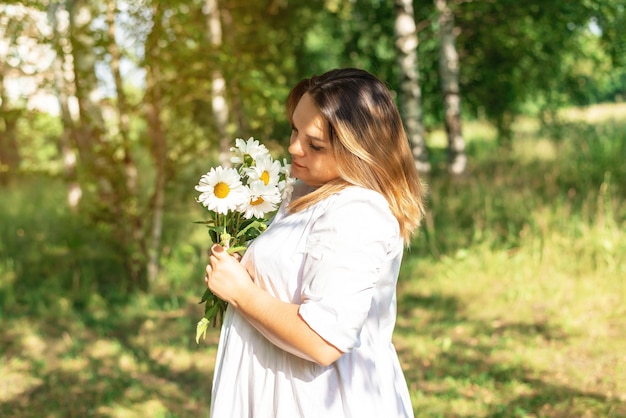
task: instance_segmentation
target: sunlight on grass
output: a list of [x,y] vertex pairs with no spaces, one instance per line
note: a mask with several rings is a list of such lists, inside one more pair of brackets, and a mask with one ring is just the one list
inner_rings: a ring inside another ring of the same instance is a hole
[[141,401],[134,403],[132,407],[129,407],[122,405],[104,406],[99,408],[97,412],[103,416],[114,418],[128,418],[143,417],[166,418],[171,416],[167,407],[160,400],[148,400],[146,401]]
[[626,103],[608,103],[606,104],[599,104],[581,108],[571,108],[561,111],[561,116],[567,120],[592,124],[596,124],[612,120],[623,121],[626,114]]
[[[497,134],[496,129],[483,121],[466,120],[468,121],[463,121],[463,133],[465,142],[469,144],[474,143],[491,143],[495,141]],[[426,139],[429,148],[447,148],[447,141],[448,141],[445,130],[441,129],[436,129],[429,132]]]
[[[514,253],[478,248],[461,257],[447,258],[438,263],[420,263],[411,270],[417,279],[401,284],[402,304],[412,306],[398,322],[399,347],[405,360],[415,358],[417,362],[405,364],[412,383],[411,390],[417,412],[426,408],[425,417],[443,414],[452,403],[458,416],[489,416],[501,406],[511,413],[510,405],[524,399],[530,409],[553,410],[554,416],[578,416],[592,411],[592,416],[605,416],[608,406],[626,402],[626,369],[620,365],[626,363],[626,326],[621,319],[626,317],[624,277],[625,271],[615,271],[599,266],[591,272],[584,261],[562,263],[563,239],[547,237],[543,248],[550,248],[537,257],[530,244]],[[540,387],[554,396],[546,398]],[[584,408],[576,403],[588,402]],[[620,255],[622,266],[626,261]],[[416,367],[422,370],[416,375]]]
[[[434,183],[431,203],[434,219],[428,229],[428,243],[418,243],[405,258],[399,288],[399,316],[395,340],[409,384],[417,416],[512,417],[626,417],[626,281],[626,209],[623,205],[625,188],[614,179],[625,174],[620,162],[620,142],[626,139],[611,127],[578,129],[585,139],[582,146],[572,140],[558,142],[531,134],[536,127],[528,122],[526,132],[519,132],[510,160],[493,160],[486,167],[488,175],[475,173],[476,183]],[[605,147],[598,133],[615,135],[615,151]],[[582,165],[580,150],[602,165]],[[419,254],[434,247],[438,256],[431,259]]]
[[523,162],[536,161],[553,161],[557,159],[559,150],[558,149],[554,142],[546,138],[531,138],[527,139],[523,139],[519,140],[514,143],[514,149],[519,160]]

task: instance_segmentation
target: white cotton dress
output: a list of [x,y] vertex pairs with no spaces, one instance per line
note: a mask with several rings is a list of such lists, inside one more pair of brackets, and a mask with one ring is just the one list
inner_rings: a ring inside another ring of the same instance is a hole
[[[349,187],[301,212],[287,214],[285,201],[269,228],[253,242],[241,262],[256,272],[255,282],[275,297],[287,302],[301,304],[299,314],[313,330],[344,353],[337,361],[328,366],[321,366],[280,349],[262,335],[235,309],[228,307],[221,330],[212,389],[211,418],[401,418],[414,416],[407,386],[392,339],[396,315],[396,286],[403,250],[403,243],[398,224],[383,196],[376,192],[358,187]],[[311,191],[307,186],[297,182],[293,196]]]

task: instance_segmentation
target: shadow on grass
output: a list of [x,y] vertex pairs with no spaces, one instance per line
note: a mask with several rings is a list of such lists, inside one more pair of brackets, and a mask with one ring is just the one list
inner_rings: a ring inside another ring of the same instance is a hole
[[143,416],[150,417],[195,417],[208,416],[215,344],[217,340],[217,330],[209,330],[206,341],[197,346],[193,338],[195,306],[189,305],[186,309],[168,312],[147,312],[143,314],[124,312],[109,312],[106,319],[89,318],[68,320],[65,327],[51,321],[22,317],[5,318],[3,328],[0,332],[0,376],[0,417],[22,418],[46,416],[79,417]]
[[[412,390],[419,392],[421,398],[429,399],[423,410],[416,404],[416,416],[427,417],[462,417],[479,416],[487,418],[530,417],[557,417],[562,418],[596,416],[617,417],[626,414],[624,405],[602,394],[573,388],[553,374],[555,370],[548,372],[537,370],[510,352],[512,347],[521,344],[535,345],[539,344],[556,345],[567,342],[568,336],[564,330],[539,322],[518,323],[486,322],[465,317],[461,301],[454,297],[437,294],[422,295],[408,293],[398,302],[400,319],[395,333],[397,341],[412,340],[414,344],[400,343],[398,351],[402,362],[407,365],[405,375]],[[455,411],[455,402],[466,404],[476,403],[481,412]],[[416,315],[422,315],[429,319],[417,321],[412,317]],[[416,345],[423,348],[418,351],[414,349]]]

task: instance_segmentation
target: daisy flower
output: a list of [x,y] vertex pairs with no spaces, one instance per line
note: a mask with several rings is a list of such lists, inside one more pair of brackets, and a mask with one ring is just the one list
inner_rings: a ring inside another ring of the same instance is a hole
[[232,168],[224,168],[220,166],[213,168],[200,178],[199,184],[195,186],[196,191],[202,192],[197,200],[210,210],[223,214],[227,214],[229,210],[235,210],[240,206],[249,200],[249,189],[242,184],[240,177],[236,169]]
[[[195,188],[200,194],[197,201],[206,207],[209,213],[207,221],[198,222],[207,226],[211,242],[220,244],[231,254],[245,252],[252,240],[265,231],[269,222],[267,218],[277,209],[283,199],[290,198],[295,180],[290,174],[290,166],[285,158],[282,162],[274,161],[265,146],[251,136],[247,141],[240,138],[235,139],[235,146],[230,148],[233,167],[215,167],[201,177]],[[222,321],[228,304],[207,288],[203,294],[200,303],[205,303],[205,312],[203,317],[198,323],[196,329],[196,343],[204,335],[210,323],[215,326]]]
[[231,147],[230,151],[232,152],[231,163],[236,165],[240,164],[251,165],[250,163],[260,158],[259,157],[270,154],[267,148],[252,137],[251,137],[246,141],[240,138],[235,138],[235,147]]
[[262,181],[266,185],[275,186],[279,181],[279,175],[281,172],[281,165],[279,161],[275,161],[268,155],[263,155],[256,158],[255,165],[248,168],[244,168],[244,172],[248,177],[251,182],[258,180]]
[[277,207],[281,200],[281,195],[276,185],[266,185],[263,180],[255,180],[249,184],[250,194],[250,198],[245,210],[241,210],[244,214],[244,218],[249,219],[253,217],[259,218],[263,218],[265,214],[274,211]]
[[290,200],[293,190],[296,179],[292,177],[286,177],[285,180],[281,180],[278,184],[278,189],[282,200],[286,200],[286,201]]
[[287,159],[283,159],[283,163],[280,169],[280,173],[284,180],[279,181],[277,185],[280,193],[281,193],[281,200],[289,200],[291,196],[296,179],[291,176],[291,165],[287,161]]

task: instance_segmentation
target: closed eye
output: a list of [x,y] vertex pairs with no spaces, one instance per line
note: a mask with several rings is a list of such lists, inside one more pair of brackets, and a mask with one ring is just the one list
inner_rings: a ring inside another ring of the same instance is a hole
[[[315,151],[321,151],[325,148],[324,147],[316,145],[315,144],[311,138],[313,138],[307,135],[309,139],[309,144],[308,142],[309,147]],[[298,135],[298,130],[295,126],[291,126],[291,135],[292,141],[294,137]]]
[[323,147],[316,146],[311,140],[309,143],[310,148],[311,148],[316,151],[320,151],[323,150]]

